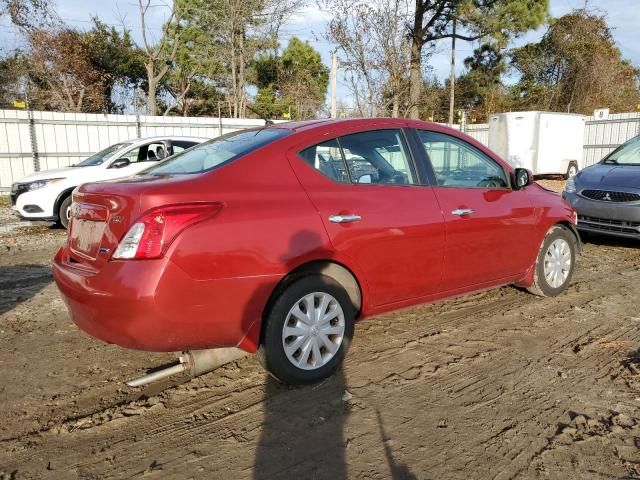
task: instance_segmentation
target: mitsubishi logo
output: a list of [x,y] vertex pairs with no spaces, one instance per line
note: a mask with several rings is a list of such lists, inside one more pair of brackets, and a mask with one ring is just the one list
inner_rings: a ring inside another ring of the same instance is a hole
[[608,201],[612,201],[612,199],[609,192],[608,192],[604,195],[603,200]]

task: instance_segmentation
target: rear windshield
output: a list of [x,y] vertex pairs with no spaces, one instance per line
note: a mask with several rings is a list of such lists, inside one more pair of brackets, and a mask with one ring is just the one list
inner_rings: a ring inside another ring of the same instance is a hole
[[210,170],[266,145],[289,134],[291,130],[275,128],[261,128],[263,129],[246,130],[235,132],[221,136],[179,153],[156,165],[144,170],[141,174],[151,174],[155,175],[170,174],[189,174],[198,173]]
[[638,136],[633,138],[613,151],[610,155],[603,160],[603,163],[607,164],[626,165],[632,165],[636,166],[640,165],[640,136]]

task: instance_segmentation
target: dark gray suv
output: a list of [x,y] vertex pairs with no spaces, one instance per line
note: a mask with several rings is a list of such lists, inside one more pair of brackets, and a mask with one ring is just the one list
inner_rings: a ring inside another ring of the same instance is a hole
[[597,164],[584,169],[576,176],[568,180],[562,195],[574,207],[578,214],[578,229],[584,232],[592,232],[625,237],[640,238],[640,136],[637,136],[619,147]]

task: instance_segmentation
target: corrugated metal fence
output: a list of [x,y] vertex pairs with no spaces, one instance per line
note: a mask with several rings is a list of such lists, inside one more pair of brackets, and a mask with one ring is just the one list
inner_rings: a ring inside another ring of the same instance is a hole
[[[0,191],[8,191],[12,182],[38,169],[44,170],[66,166],[75,163],[108,146],[121,141],[160,135],[173,135],[196,136],[211,138],[236,130],[265,124],[262,120],[200,117],[175,117],[60,113],[36,111],[0,110]],[[640,113],[611,114],[605,119],[587,118],[584,141],[584,165],[593,165],[619,145],[634,136],[640,134]],[[488,144],[489,124],[466,124],[464,131],[484,144]]]
[[489,124],[466,124],[464,127],[464,133],[472,137],[484,145],[488,145],[489,131]]
[[584,155],[583,153],[584,166],[592,165],[596,163],[620,145],[636,135],[640,134],[640,113],[623,113],[621,114],[611,114],[605,119],[598,119],[594,117],[589,117],[586,122],[584,142]]
[[64,167],[76,163],[94,153],[115,143],[127,140],[162,135],[193,136],[211,138],[240,129],[264,125],[264,120],[197,117],[177,117],[59,113],[39,111],[0,110],[0,191],[8,191],[13,182],[35,171]]
[[[593,165],[598,162],[617,147],[631,138],[640,134],[640,113],[632,113],[610,114],[606,119],[599,119],[592,116],[586,118],[584,140],[583,166]],[[464,129],[465,133],[488,146],[489,124],[467,124]]]

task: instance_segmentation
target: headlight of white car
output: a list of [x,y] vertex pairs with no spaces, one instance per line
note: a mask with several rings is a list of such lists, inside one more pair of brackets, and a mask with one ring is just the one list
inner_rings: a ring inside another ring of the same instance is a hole
[[576,191],[575,179],[571,178],[566,181],[566,182],[564,190],[568,193],[575,193]]
[[26,184],[26,188],[29,192],[30,191],[42,188],[50,184],[51,184],[64,180],[64,176],[63,178],[60,178],[46,179],[34,181]]

